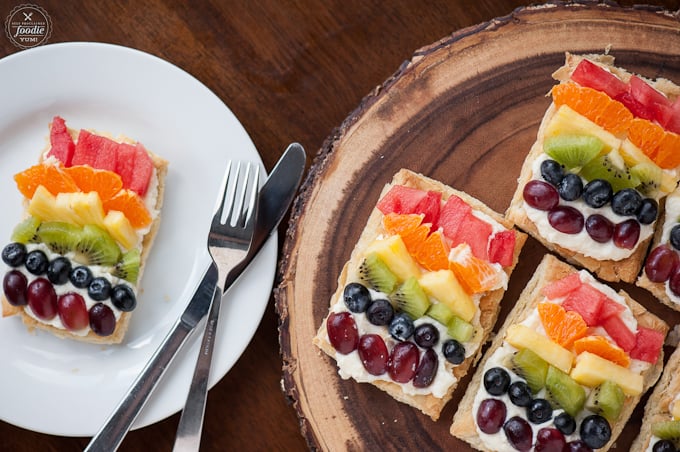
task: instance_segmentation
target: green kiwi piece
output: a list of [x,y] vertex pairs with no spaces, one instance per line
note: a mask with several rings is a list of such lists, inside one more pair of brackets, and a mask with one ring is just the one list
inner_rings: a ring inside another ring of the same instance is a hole
[[547,138],[544,142],[544,152],[559,163],[570,169],[579,169],[598,156],[603,150],[605,146],[601,140],[593,136],[581,135],[568,135],[564,134]]
[[510,360],[510,367],[513,372],[525,380],[533,393],[539,392],[545,385],[545,381],[548,368],[548,363],[531,350],[527,348],[519,351],[513,355]]
[[78,226],[70,223],[54,221],[48,221],[40,224],[37,230],[36,235],[37,239],[49,247],[54,252],[62,255],[75,250],[81,235],[82,229]]
[[594,413],[601,415],[610,421],[617,422],[625,401],[625,395],[621,387],[617,384],[610,380],[606,380],[593,389],[586,401],[585,407]]
[[452,338],[462,343],[467,342],[471,339],[474,333],[474,326],[459,317],[454,315],[451,319],[447,325],[447,334]]
[[646,196],[652,197],[656,196],[661,185],[661,180],[663,176],[663,170],[659,167],[653,164],[644,162],[635,165],[630,168],[630,173],[632,177],[637,178],[640,182],[636,189]]
[[602,155],[595,158],[581,168],[579,174],[588,181],[596,179],[603,179],[608,181],[612,186],[613,191],[616,192],[625,188],[635,188],[640,184],[640,180],[632,174],[625,164],[619,164],[615,163],[615,157],[608,155]]
[[393,292],[398,282],[397,276],[393,273],[381,258],[375,253],[369,253],[362,262],[359,268],[359,273],[361,280],[371,288],[378,291],[388,294]]
[[24,244],[38,241],[36,233],[40,224],[40,220],[32,216],[25,219],[15,227],[11,236],[11,241],[16,242],[22,243]]
[[98,226],[91,224],[83,226],[83,227],[76,245],[77,256],[75,260],[90,265],[114,266],[120,258],[121,252],[116,242],[105,230]]
[[112,274],[117,277],[128,281],[134,284],[136,283],[139,275],[140,265],[140,258],[141,254],[139,250],[134,248],[123,254],[112,270]]
[[674,420],[670,421],[664,421],[652,424],[652,431],[653,435],[661,439],[670,440],[676,442],[680,440],[680,420]]
[[413,319],[417,319],[424,316],[430,305],[429,299],[419,284],[416,277],[410,277],[396,289],[396,290],[390,297],[397,308],[406,313]]
[[443,303],[432,303],[426,313],[426,315],[432,318],[440,323],[446,327],[454,316],[454,312]]
[[567,374],[551,365],[549,365],[546,375],[545,384],[547,392],[547,399],[561,408],[574,418],[583,408],[586,401],[586,394],[585,389]]

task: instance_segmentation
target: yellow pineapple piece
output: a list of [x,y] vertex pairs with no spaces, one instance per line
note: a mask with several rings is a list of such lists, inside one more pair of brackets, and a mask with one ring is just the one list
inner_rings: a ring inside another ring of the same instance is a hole
[[608,152],[619,148],[621,144],[621,140],[606,130],[575,111],[566,105],[562,105],[557,111],[554,116],[545,129],[545,134],[546,138],[558,135],[569,134],[587,135],[597,137],[605,144],[605,148],[603,152]]
[[635,396],[641,394],[643,390],[643,376],[592,353],[588,352],[582,352],[578,356],[570,375],[575,381],[586,386],[595,387],[606,380],[610,380],[619,385],[626,395]]
[[101,199],[96,191],[86,193],[82,192],[66,193],[59,193],[56,198],[58,207],[62,197],[64,204],[68,204],[76,218],[76,222],[81,225],[90,224],[94,224],[100,226],[104,226],[104,218],[105,214]]
[[475,315],[477,310],[476,306],[471,298],[459,283],[452,271],[447,269],[426,273],[419,278],[418,282],[423,289],[427,294],[448,307],[459,317],[467,322],[471,322]]
[[389,268],[401,281],[405,281],[411,277],[418,278],[421,272],[415,260],[409,253],[402,239],[399,235],[394,235],[382,240],[377,240],[370,244],[365,251],[365,255],[376,253]]
[[509,344],[519,349],[529,349],[550,364],[568,374],[573,362],[573,354],[569,351],[545,336],[526,326],[521,324],[514,324],[509,327],[504,338]]
[[36,190],[28,205],[27,211],[32,216],[40,219],[43,221],[60,221],[70,223],[76,223],[76,218],[70,207],[58,206],[55,198],[44,186],[40,185]]
[[138,237],[134,229],[131,225],[129,221],[122,212],[114,210],[110,210],[104,218],[103,223],[108,233],[120,244],[126,249],[131,249],[137,245]]

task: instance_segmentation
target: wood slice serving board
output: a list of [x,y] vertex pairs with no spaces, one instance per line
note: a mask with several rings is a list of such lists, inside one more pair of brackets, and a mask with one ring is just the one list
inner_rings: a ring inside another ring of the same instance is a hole
[[[297,410],[303,432],[313,450],[470,450],[467,445],[448,434],[451,420],[471,375],[464,379],[437,423],[408,406],[397,402],[373,386],[339,378],[335,363],[312,345],[311,340],[325,316],[340,273],[384,185],[402,167],[422,173],[479,198],[500,213],[508,207],[524,157],[535,138],[539,123],[550,100],[546,95],[555,82],[550,74],[564,63],[564,53],[601,53],[609,49],[619,65],[653,78],[664,77],[680,82],[680,24],[676,16],[651,9],[585,4],[558,4],[520,9],[506,17],[460,31],[414,53],[383,86],[377,87],[326,141],[319,152],[294,207],[279,272],[279,284],[275,295],[280,318],[280,339],[284,363],[283,388]],[[503,302],[497,330],[546,250],[534,240],[527,241]],[[680,319],[679,314],[659,304],[646,292],[631,286],[622,286],[649,309],[675,326]],[[640,405],[615,450],[627,450],[639,429],[643,410]]]

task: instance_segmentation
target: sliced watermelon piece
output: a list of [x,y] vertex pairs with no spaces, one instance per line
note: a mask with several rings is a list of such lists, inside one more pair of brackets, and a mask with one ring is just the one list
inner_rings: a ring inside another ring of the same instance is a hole
[[608,318],[603,320],[601,324],[607,332],[617,344],[620,347],[626,352],[630,352],[636,345],[636,335],[629,329],[618,315],[613,315]]
[[395,185],[389,190],[377,204],[376,206],[385,216],[389,213],[406,214],[416,213],[417,207],[427,195],[425,191],[418,189],[399,185]]
[[615,315],[617,316],[624,311],[625,311],[626,307],[619,303],[613,300],[606,296],[600,310],[598,323],[602,324],[601,323],[605,320],[611,316]]
[[489,261],[493,263],[498,263],[504,267],[511,266],[513,262],[515,247],[516,236],[514,231],[510,230],[501,231],[493,235],[489,244]]
[[48,157],[53,156],[62,162],[66,168],[67,167],[71,166],[75,148],[75,144],[66,126],[64,119],[56,115],[53,119],[50,130],[50,142],[51,148],[47,155]]
[[463,223],[463,221],[471,212],[472,208],[458,196],[452,195],[448,199],[442,208],[440,214],[439,225],[443,230],[444,235],[450,239],[454,239],[457,235],[459,229]]
[[605,93],[614,100],[627,94],[628,88],[626,84],[612,73],[592,62],[588,60],[583,59],[574,70],[571,76],[572,80],[579,84]]
[[136,146],[126,143],[122,143],[118,146],[115,172],[120,175],[123,183],[123,187],[129,189],[132,179],[134,171],[134,164],[136,153]]
[[134,170],[129,188],[134,191],[142,197],[144,197],[148,188],[150,180],[154,170],[154,164],[145,148],[138,142],[135,148]]
[[437,229],[440,215],[442,194],[440,192],[432,191],[427,191],[425,197],[420,201],[416,207],[416,211],[411,213],[424,214],[423,223],[428,223],[432,225],[431,230],[433,231]]
[[649,328],[638,326],[638,330],[636,334],[636,340],[635,345],[630,352],[630,357],[636,359],[652,363],[656,363],[659,357],[665,338],[664,334],[655,330]]
[[642,107],[632,113],[639,117],[645,119],[659,122],[663,121],[663,109],[671,106],[671,103],[669,99],[646,82],[633,74],[628,83],[628,91],[632,98]]
[[600,309],[606,297],[603,293],[588,284],[582,284],[576,289],[570,292],[566,297],[562,305],[567,311],[576,311],[582,316],[588,326],[594,326],[598,325]]
[[104,170],[115,171],[117,163],[117,159],[119,143],[104,137],[104,140],[100,140],[100,146],[97,151],[94,166],[95,168]]
[[452,248],[462,243],[467,243],[470,247],[474,256],[480,259],[487,260],[489,259],[488,255],[489,239],[493,231],[492,225],[476,217],[471,212],[465,216],[455,236],[452,240]]
[[581,287],[582,283],[578,272],[574,272],[558,280],[552,282],[541,289],[542,294],[546,297],[553,300],[564,297],[573,291]]
[[[72,161],[72,165],[88,165],[94,168],[99,168],[96,164],[98,158],[98,154],[102,152],[108,156],[110,153],[109,149],[116,149],[118,145],[116,142],[106,137],[90,133],[86,130],[80,130],[77,142],[76,143]],[[100,161],[105,162],[107,158],[104,158]],[[115,162],[112,168],[115,169]],[[110,168],[101,168],[104,169]]]

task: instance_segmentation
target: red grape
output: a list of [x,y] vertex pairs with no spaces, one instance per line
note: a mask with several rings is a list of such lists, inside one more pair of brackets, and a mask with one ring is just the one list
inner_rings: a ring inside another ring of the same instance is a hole
[[411,380],[414,376],[419,363],[419,352],[417,346],[411,342],[399,342],[394,347],[388,360],[387,370],[393,381],[400,383],[406,383]]
[[28,282],[26,276],[18,270],[11,270],[5,276],[3,282],[3,290],[6,298],[9,303],[14,306],[22,306],[27,304],[26,294]]
[[584,228],[584,217],[580,211],[570,206],[558,206],[548,212],[548,220],[551,226],[562,233],[571,234],[577,234]]
[[507,410],[505,403],[497,399],[490,398],[484,400],[481,402],[477,412],[476,419],[477,424],[482,432],[489,434],[497,433],[502,428],[506,418]]
[[669,279],[674,272],[680,262],[680,260],[676,252],[666,245],[660,245],[653,250],[649,255],[645,264],[645,272],[650,281],[655,282],[664,282]]
[[511,418],[504,424],[503,428],[507,439],[514,448],[520,451],[528,451],[532,448],[533,434],[532,429],[529,423],[521,417],[516,416]]
[[676,267],[675,271],[671,274],[669,282],[669,287],[672,293],[676,295],[676,296],[680,296],[680,265]]
[[31,282],[28,286],[27,291],[27,302],[32,311],[39,319],[46,320],[52,320],[57,314],[57,296],[52,284],[47,279],[40,277]]
[[89,318],[87,308],[84,300],[82,296],[74,292],[70,292],[60,296],[58,299],[58,314],[61,321],[68,330],[75,331],[85,328],[89,322]]
[[605,243],[612,239],[614,230],[614,224],[607,218],[599,214],[593,214],[586,219],[585,226],[587,232],[594,241],[601,243]]
[[438,368],[438,359],[436,354],[433,349],[429,348],[424,353],[420,361],[420,364],[413,379],[413,385],[418,388],[424,388],[429,386],[434,379]]
[[566,444],[563,450],[565,452],[592,452],[594,451],[581,440],[576,440],[570,442]]
[[634,219],[630,219],[615,225],[613,239],[616,246],[620,248],[633,249],[638,241],[640,233],[640,224]]
[[339,313],[331,313],[328,318],[326,326],[330,342],[337,351],[342,354],[348,354],[357,349],[359,341],[359,335],[357,327],[351,312],[341,312]]
[[387,364],[389,353],[382,337],[376,334],[365,334],[359,339],[358,348],[358,353],[364,367],[371,375],[383,375],[387,370]]
[[537,209],[547,211],[552,209],[558,205],[559,201],[559,195],[555,187],[546,182],[538,180],[530,180],[525,186],[523,190],[523,197],[526,203],[530,206]]
[[535,452],[562,452],[565,446],[566,442],[564,435],[558,430],[554,428],[541,428],[537,433],[537,438],[535,448]]
[[106,336],[110,335],[114,332],[116,323],[115,315],[110,307],[102,303],[97,303],[89,310],[89,321],[92,331],[101,336]]

